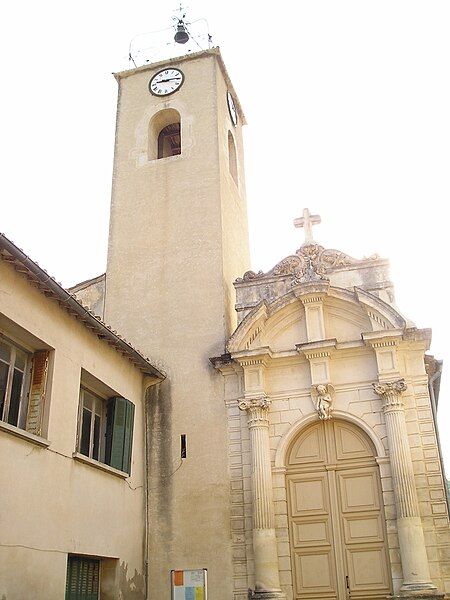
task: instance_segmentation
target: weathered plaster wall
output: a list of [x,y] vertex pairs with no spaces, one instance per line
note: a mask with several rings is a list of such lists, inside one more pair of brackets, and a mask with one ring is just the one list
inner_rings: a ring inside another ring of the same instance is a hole
[[103,319],[104,315],[105,290],[106,286],[106,273],[94,279],[77,285],[69,289],[70,292],[74,294],[77,300],[85,306],[89,307],[92,312]]
[[[144,538],[144,461],[143,376],[129,361],[94,335],[29,283],[10,266],[0,261],[0,329],[32,349],[45,347],[52,348],[47,400],[48,414],[44,435],[50,443],[47,449],[0,429],[0,596],[10,600],[33,598],[37,600],[61,600],[65,593],[67,554],[72,553],[117,558],[115,599],[120,591],[124,600],[143,600]],[[85,370],[116,392],[132,401],[136,408],[131,476],[126,480],[75,460],[72,455],[76,449],[76,442],[81,368]]]

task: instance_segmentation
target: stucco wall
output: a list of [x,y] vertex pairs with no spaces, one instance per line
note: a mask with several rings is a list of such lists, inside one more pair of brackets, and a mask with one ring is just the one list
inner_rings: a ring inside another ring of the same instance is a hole
[[[116,593],[120,587],[124,598],[143,599],[144,527],[144,463],[143,376],[131,363],[58,306],[56,302],[48,299],[10,266],[0,261],[0,329],[31,348],[51,348],[47,401],[48,416],[44,435],[50,443],[47,449],[0,429],[0,599],[5,600],[22,600],[33,597],[37,600],[61,600],[64,596],[68,553],[114,558],[118,560]],[[136,408],[131,476],[125,480],[76,460],[72,456],[76,448],[76,442],[81,368],[84,369],[117,393],[133,402]]]
[[[226,86],[214,51],[170,62],[171,66],[181,69],[185,77],[182,88],[168,97],[153,97],[148,90],[149,80],[164,64],[142,68],[119,77],[119,97],[106,292],[106,319],[137,347],[145,352],[167,375],[167,380],[151,393],[149,401],[150,599],[168,600],[170,596],[169,574],[171,569],[207,568],[211,598],[229,600],[232,588],[228,460],[226,456],[226,416],[221,379],[209,364],[209,357],[222,352],[233,325],[234,315],[232,282],[248,265],[244,185],[238,191],[228,172],[227,132],[231,126],[226,103]],[[181,155],[155,160],[149,155],[149,126],[154,115],[165,109],[177,110],[181,117]],[[187,435],[187,459],[180,459],[180,437]],[[242,171],[242,145],[239,127],[236,133],[240,167]]]
[[92,280],[77,285],[69,289],[70,292],[74,294],[78,301],[84,305],[89,307],[92,312],[103,319],[104,315],[105,290],[106,284],[106,274],[105,274]]

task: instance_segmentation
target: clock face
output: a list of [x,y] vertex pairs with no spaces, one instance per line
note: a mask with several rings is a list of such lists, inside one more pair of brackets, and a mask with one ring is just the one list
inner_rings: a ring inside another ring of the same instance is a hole
[[238,117],[237,112],[233,98],[230,92],[228,90],[227,95],[227,102],[230,115],[233,125],[235,126],[237,125]]
[[151,79],[149,83],[149,89],[152,94],[158,96],[164,96],[169,95],[175,92],[180,88],[184,81],[184,74],[178,69],[170,68],[168,69],[164,69],[155,74]]

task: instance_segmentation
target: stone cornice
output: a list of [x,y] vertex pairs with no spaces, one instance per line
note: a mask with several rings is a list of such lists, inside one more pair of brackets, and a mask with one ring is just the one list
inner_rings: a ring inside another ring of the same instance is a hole
[[362,339],[366,344],[375,348],[381,347],[394,346],[398,345],[398,342],[402,340],[404,331],[403,329],[390,329],[390,330],[367,332],[361,334]]
[[269,347],[265,347],[252,350],[246,350],[234,353],[231,354],[231,358],[237,362],[240,366],[244,367],[249,366],[260,365],[267,366],[273,357],[273,353]]
[[329,291],[330,285],[330,281],[312,281],[295,286],[292,290],[296,297],[300,299],[304,304],[315,302],[321,302],[325,298]]
[[336,350],[337,343],[337,339],[329,339],[327,340],[323,340],[305,343],[296,345],[296,348],[299,353],[304,355],[307,359],[311,359],[325,357],[331,357],[332,352]]

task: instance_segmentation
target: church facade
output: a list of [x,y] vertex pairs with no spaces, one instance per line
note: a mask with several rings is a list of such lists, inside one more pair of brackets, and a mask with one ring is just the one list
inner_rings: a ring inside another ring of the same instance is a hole
[[[140,400],[145,408],[144,463],[145,467],[144,522],[144,536],[133,535],[122,521],[123,540],[143,550],[139,586],[118,577],[96,597],[107,600],[249,600],[329,600],[401,598],[442,598],[450,589],[450,539],[447,497],[436,422],[440,362],[428,355],[431,331],[416,328],[396,307],[387,261],[375,256],[359,260],[315,242],[312,227],[321,220],[307,211],[294,223],[305,231],[305,241],[267,273],[250,271],[242,133],[245,117],[218,48],[116,74],[119,91],[107,273],[69,289],[75,302],[86,307],[144,352],[153,374]],[[183,585],[184,572],[206,572],[208,587]],[[98,550],[93,557],[103,567],[127,570],[127,558],[121,557],[116,567]],[[113,506],[130,486],[123,468],[122,489],[112,489],[108,502]],[[5,600],[18,600],[11,585]],[[56,594],[32,596],[48,600],[63,597]],[[77,551],[67,547],[66,563]],[[93,535],[109,536],[106,527]]]

